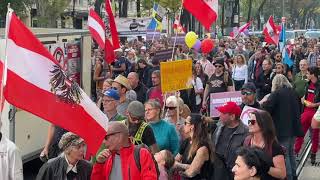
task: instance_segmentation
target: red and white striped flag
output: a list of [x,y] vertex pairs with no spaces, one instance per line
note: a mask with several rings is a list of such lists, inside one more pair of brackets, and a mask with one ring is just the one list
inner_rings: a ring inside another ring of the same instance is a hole
[[190,12],[207,30],[210,30],[211,25],[217,20],[218,14],[218,0],[183,0],[183,4],[184,8]]
[[102,142],[106,133],[106,127],[108,123],[108,119],[97,107],[78,85],[78,84],[68,79],[59,64],[49,52],[24,24],[20,21],[14,13],[11,13],[8,29],[8,35],[6,55],[7,55],[7,78],[4,93],[6,100],[11,104],[17,107],[40,117],[54,124],[79,135],[84,139],[88,146],[88,151],[95,155]]
[[179,18],[179,17],[178,15],[175,19],[173,26],[174,31],[178,33],[185,33],[185,29],[181,24]]
[[273,16],[270,16],[268,20],[263,29],[263,32],[265,36],[265,42],[270,43],[268,44],[273,44],[278,45],[279,41],[279,37],[281,29],[281,25],[280,28],[275,24],[273,20]]
[[231,36],[232,38],[236,38],[239,34],[243,33],[244,31],[250,27],[251,23],[251,21],[249,21],[249,22],[243,25],[239,28],[234,31],[233,32]]
[[97,13],[93,10],[95,9],[90,8],[89,12],[88,23],[88,28],[93,38],[98,44],[100,47],[100,48],[104,49],[105,47],[105,36],[106,38],[105,31],[105,27],[106,27],[104,23]]

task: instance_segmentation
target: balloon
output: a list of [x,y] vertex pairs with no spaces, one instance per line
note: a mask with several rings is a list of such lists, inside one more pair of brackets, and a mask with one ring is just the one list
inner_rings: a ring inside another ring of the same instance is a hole
[[191,48],[195,45],[196,42],[198,37],[195,32],[191,31],[187,33],[185,37],[185,42],[188,47]]
[[201,41],[199,40],[198,39],[192,48],[196,50],[197,51],[199,51],[201,47]]
[[201,44],[201,48],[202,52],[208,54],[206,53],[210,53],[213,49],[214,47],[214,42],[210,39],[207,39],[203,40]]

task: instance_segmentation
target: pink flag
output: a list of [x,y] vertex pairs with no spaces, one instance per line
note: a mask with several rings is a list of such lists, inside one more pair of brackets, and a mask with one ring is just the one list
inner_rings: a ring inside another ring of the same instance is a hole
[[40,117],[54,124],[79,135],[84,139],[88,146],[88,150],[91,154],[95,154],[102,142],[106,133],[106,127],[108,123],[108,119],[97,107],[78,85],[78,84],[68,79],[59,64],[49,52],[24,24],[20,21],[13,12],[9,17],[7,52],[6,50],[8,68],[6,85],[4,91],[4,96],[8,102],[17,107]]
[[265,42],[270,43],[268,44],[273,44],[278,45],[279,41],[279,37],[281,29],[281,26],[280,28],[275,24],[273,20],[273,16],[270,16],[268,20],[263,29],[263,32],[265,36]]
[[105,47],[105,36],[106,38],[105,31],[105,25],[104,23],[97,13],[91,8],[90,8],[89,12],[88,23],[88,27],[91,34],[93,38],[98,44],[100,47],[100,48],[104,49]]
[[211,25],[217,20],[218,14],[218,0],[184,0],[183,3],[184,8],[190,12],[207,30],[210,30]]

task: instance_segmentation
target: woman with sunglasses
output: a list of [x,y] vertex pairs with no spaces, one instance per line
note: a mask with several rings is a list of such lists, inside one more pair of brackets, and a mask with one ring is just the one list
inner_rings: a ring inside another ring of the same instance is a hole
[[206,122],[203,117],[199,114],[192,114],[186,119],[184,129],[185,133],[190,137],[183,141],[180,148],[179,153],[176,157],[176,161],[175,166],[178,169],[182,169],[180,173],[183,179],[190,180],[192,179],[197,180],[209,179],[212,175],[213,171],[213,167],[214,151],[212,144],[210,144],[211,141],[208,134]]
[[160,102],[154,99],[149,99],[145,104],[145,119],[149,124],[153,130],[156,141],[160,151],[165,149],[169,150],[172,154],[176,155],[178,153],[179,149],[179,140],[178,135],[176,131],[175,126],[168,122],[162,119],[161,118],[161,106]]
[[244,146],[253,147],[257,147],[263,149],[263,151],[271,157],[273,163],[271,167],[267,170],[268,174],[265,175],[267,180],[280,179],[284,179],[286,176],[286,168],[285,164],[284,151],[282,147],[278,142],[276,137],[274,125],[270,114],[265,111],[259,110],[253,112],[249,114],[249,118],[248,122],[250,135],[246,138],[244,142]]
[[[182,99],[175,96],[170,96],[166,99],[165,106],[165,119],[166,121],[175,125],[176,130],[178,134],[180,140],[186,139],[185,138],[186,136],[183,129],[184,125],[185,119],[182,118],[183,109],[184,103]],[[178,110],[178,105],[179,107],[179,113]]]

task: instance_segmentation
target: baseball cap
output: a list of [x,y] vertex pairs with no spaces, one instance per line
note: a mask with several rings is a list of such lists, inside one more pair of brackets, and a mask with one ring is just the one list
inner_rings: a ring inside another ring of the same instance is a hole
[[242,86],[241,90],[248,90],[255,93],[256,91],[256,87],[253,83],[249,82],[247,83],[246,83]]
[[127,111],[131,116],[139,118],[143,118],[145,115],[145,111],[144,106],[141,102],[137,101],[131,101],[133,102],[129,103],[127,110]]
[[70,146],[76,146],[81,144],[84,143],[84,139],[83,139],[79,136],[71,132],[68,132],[64,134],[61,138],[58,145],[61,150],[65,150],[66,149]]
[[109,89],[103,93],[104,95],[114,99],[115,100],[119,100],[120,98],[118,91],[114,89]]
[[220,113],[227,114],[225,113],[235,114],[236,116],[240,116],[241,114],[241,110],[239,106],[234,102],[230,101],[231,102],[228,102],[225,104],[217,108],[217,109]]

